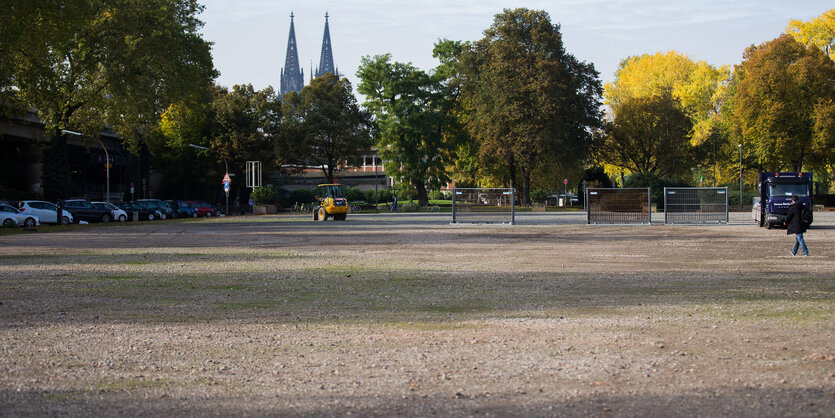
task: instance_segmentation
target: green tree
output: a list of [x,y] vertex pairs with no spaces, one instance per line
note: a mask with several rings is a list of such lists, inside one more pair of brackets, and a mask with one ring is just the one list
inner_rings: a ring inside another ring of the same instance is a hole
[[445,62],[430,75],[411,65],[392,61],[389,54],[363,58],[357,74],[361,80],[358,91],[367,97],[364,106],[373,113],[379,132],[378,144],[382,159],[386,161],[387,174],[407,183],[417,191],[419,205],[428,205],[428,190],[441,187],[449,181],[447,169],[461,132],[452,109],[456,97],[455,84],[447,83],[453,72],[451,68],[454,52],[447,55],[438,48],[456,48],[456,44],[442,42],[436,50],[436,57],[443,55]]
[[506,181],[516,188],[517,170],[521,181],[520,194],[523,205],[529,203],[532,174],[545,155],[556,155],[564,162],[581,161],[585,158],[591,135],[591,129],[601,124],[600,99],[602,91],[598,75],[591,64],[581,62],[565,51],[558,25],[552,24],[547,12],[524,9],[507,10],[495,16],[493,24],[485,32],[485,37],[469,46],[462,55],[463,102],[468,115],[467,124],[470,134],[479,142],[479,155],[482,160],[502,164],[506,170]]
[[278,129],[279,135],[275,143],[275,153],[284,161],[295,161],[306,166],[314,166],[321,169],[328,182],[334,182],[334,174],[337,167],[368,152],[372,145],[372,135],[373,123],[369,115],[358,106],[349,81],[328,73],[311,81],[310,85],[304,87],[299,94],[289,93],[283,98],[282,107],[283,119]]
[[224,88],[217,89],[211,105],[210,119],[211,129],[209,143],[218,161],[226,160],[231,170],[241,173],[245,171],[245,162],[248,160],[263,161],[267,167],[271,167],[274,160],[274,140],[278,133],[282,116],[280,99],[271,86],[257,92],[250,84],[233,86],[231,92]]
[[687,138],[693,124],[669,92],[661,95],[631,98],[620,103],[614,121],[609,129],[609,134],[603,136],[604,142],[598,151],[606,162],[634,173],[645,173],[659,177],[681,175],[689,171],[693,157],[693,150]]
[[786,33],[792,36],[798,41],[808,46],[813,45],[819,48],[834,61],[835,59],[835,9],[830,9],[819,16],[806,22],[798,20],[791,20],[787,28]]
[[833,114],[833,101],[835,97],[835,63],[815,47],[807,47],[786,34],[778,38],[758,46],[752,46],[745,52],[743,62],[737,66],[734,76],[733,96],[724,110],[734,125],[735,140],[746,150],[759,168],[769,170],[784,170],[801,171],[806,163],[831,164],[833,157],[833,133],[826,128],[831,124],[827,119]]
[[[212,65],[209,43],[203,40],[199,32],[202,23],[196,16],[204,9],[194,0],[150,0],[137,3],[131,0],[47,0],[35,2],[24,0],[12,0],[4,4],[0,20],[3,36],[0,40],[0,89],[5,97],[36,109],[50,139],[65,142],[60,133],[63,128],[93,134],[107,126],[117,131],[134,152],[139,148],[139,133],[143,127],[153,126],[168,105],[205,88],[217,74]],[[54,193],[59,184],[53,183],[45,175],[44,186],[46,193]]]

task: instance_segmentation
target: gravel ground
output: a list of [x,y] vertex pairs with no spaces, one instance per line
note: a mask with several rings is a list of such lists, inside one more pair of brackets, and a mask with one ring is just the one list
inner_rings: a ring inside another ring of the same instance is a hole
[[729,225],[679,226],[585,226],[581,214],[524,214],[515,226],[452,226],[445,215],[353,215],[345,222],[314,223],[301,216],[267,216],[102,225],[0,236],[0,416],[63,415],[514,416],[834,416],[835,405],[835,213],[816,214],[816,226],[806,234],[812,257],[789,257],[793,236],[752,226],[742,213],[733,214]]

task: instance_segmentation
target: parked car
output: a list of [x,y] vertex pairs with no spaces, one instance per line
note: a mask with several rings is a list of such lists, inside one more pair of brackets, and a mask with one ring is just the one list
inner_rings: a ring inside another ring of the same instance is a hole
[[225,216],[225,212],[224,208],[218,205],[209,203],[205,201],[201,201],[199,202],[208,207],[210,207],[213,211],[215,216],[217,216],[221,217]]
[[215,210],[211,206],[206,203],[198,201],[186,201],[190,204],[197,210],[198,216],[203,217],[211,217],[215,215]]
[[164,220],[173,217],[173,209],[162,201],[158,199],[137,199],[134,203],[156,210],[159,214],[160,219]]
[[4,204],[0,204],[0,211],[5,213],[12,214],[17,218],[18,224],[27,227],[32,227],[40,225],[39,218],[35,215],[31,213],[27,213],[25,214],[17,209],[10,205]]
[[[41,223],[54,224],[58,224],[57,213],[57,206],[53,203],[45,201],[31,200],[19,202],[19,211],[26,213],[31,213],[38,217]],[[72,223],[74,220],[73,215],[66,207],[62,212],[62,218],[60,223],[64,225]]]
[[138,211],[138,220],[151,220],[158,219],[158,213],[156,210],[152,209],[129,202],[120,202],[116,205],[128,214],[128,219],[133,220],[133,213]]
[[94,207],[105,209],[109,209],[112,215],[112,219],[116,220],[120,222],[125,222],[127,219],[127,213],[122,209],[111,203],[103,202],[91,202]]
[[74,216],[76,221],[83,220],[90,222],[110,222],[113,218],[109,209],[103,209],[94,207],[87,199],[69,199],[64,201],[63,207],[70,210]]
[[16,215],[12,213],[6,212],[0,212],[0,224],[3,227],[11,227],[18,226],[19,222]]
[[192,218],[198,217],[197,209],[187,202],[180,200],[168,200],[164,202],[169,205],[173,210],[173,217]]

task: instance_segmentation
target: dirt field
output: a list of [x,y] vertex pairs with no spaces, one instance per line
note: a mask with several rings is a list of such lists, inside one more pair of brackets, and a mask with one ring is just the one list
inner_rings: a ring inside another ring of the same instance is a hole
[[816,216],[817,226],[806,234],[812,257],[789,257],[793,237],[780,230],[765,230],[745,222],[708,226],[585,226],[567,217],[526,217],[516,226],[450,226],[445,216],[426,217],[358,215],[340,223],[314,223],[302,217],[278,216],[91,226],[61,232],[0,235],[0,416],[39,415],[167,415],[467,416],[834,416],[835,404],[835,216]]

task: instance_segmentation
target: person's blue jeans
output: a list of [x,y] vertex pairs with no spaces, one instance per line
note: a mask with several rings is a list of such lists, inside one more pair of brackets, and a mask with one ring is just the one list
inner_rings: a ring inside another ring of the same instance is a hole
[[808,249],[804,239],[803,233],[799,233],[797,234],[796,235],[796,241],[794,246],[792,250],[792,254],[797,254],[797,253],[799,246],[802,250],[803,255],[808,255]]

